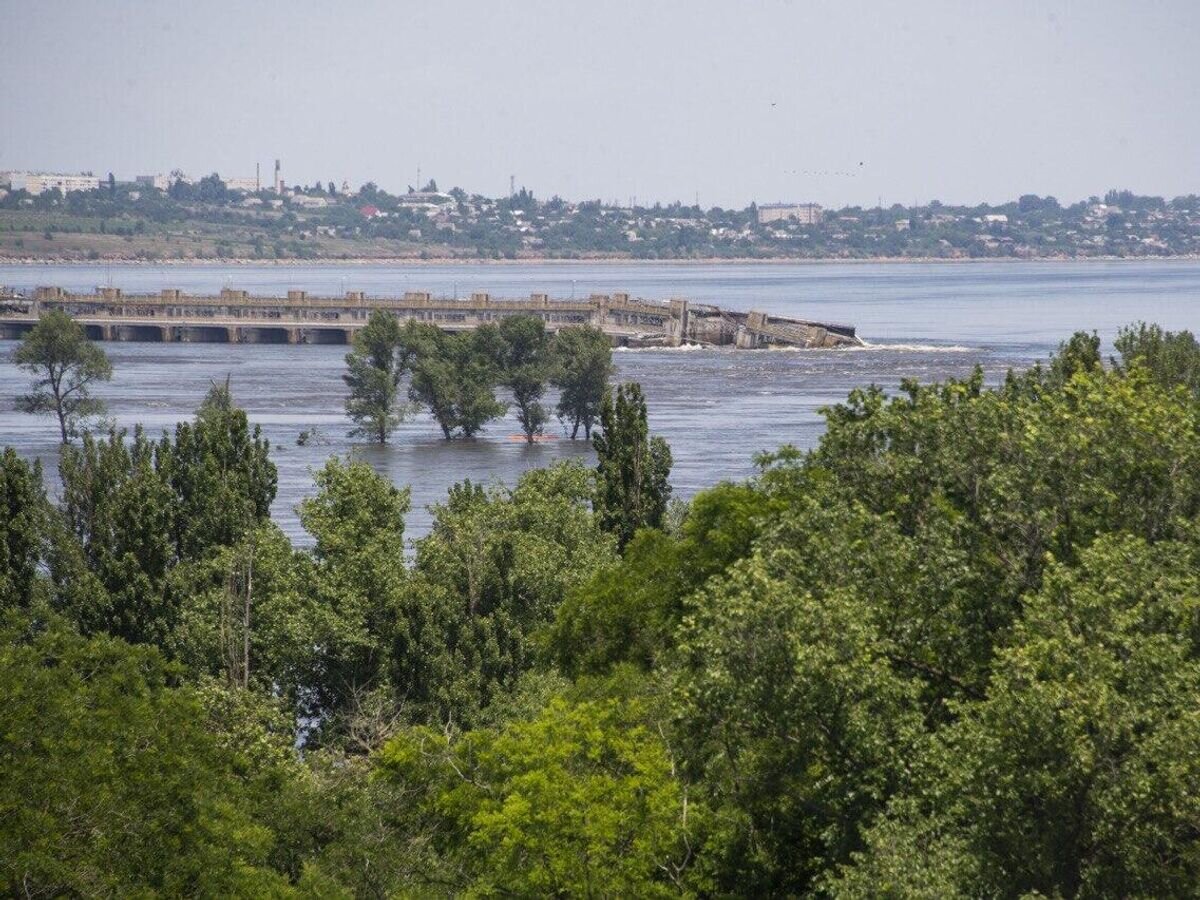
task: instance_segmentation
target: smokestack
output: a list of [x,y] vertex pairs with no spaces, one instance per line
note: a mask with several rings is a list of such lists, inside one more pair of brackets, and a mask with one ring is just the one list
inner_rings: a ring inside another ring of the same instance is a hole
[[261,189],[260,162],[256,162],[256,192],[260,191]]
[[275,160],[274,173],[275,191],[280,194],[282,194],[283,187],[281,179],[281,168],[280,161],[278,158]]

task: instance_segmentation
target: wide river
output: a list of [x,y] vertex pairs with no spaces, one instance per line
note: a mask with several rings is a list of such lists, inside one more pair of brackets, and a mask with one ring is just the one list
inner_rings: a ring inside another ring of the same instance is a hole
[[[966,374],[979,363],[993,382],[1007,370],[1043,358],[1076,329],[1096,330],[1108,346],[1120,326],[1142,319],[1170,328],[1200,330],[1200,261],[1083,263],[859,264],[548,264],[367,266],[0,266],[0,284],[22,289],[48,284],[83,291],[108,283],[131,292],[156,292],[166,287],[209,292],[229,285],[265,295],[297,288],[330,295],[353,289],[393,296],[410,290],[519,296],[542,290],[560,298],[623,290],[642,297],[672,297],[856,325],[868,348],[825,351],[647,350],[615,352],[619,379],[641,381],[650,403],[651,428],[669,440],[675,459],[672,483],[684,498],[706,485],[751,474],[754,453],[788,444],[812,447],[823,430],[820,408],[843,399],[852,387],[874,383],[893,389],[903,378],[934,380]],[[114,364],[114,380],[98,389],[120,427],[142,423],[153,435],[191,415],[211,382],[231,376],[235,397],[271,440],[280,479],[274,515],[289,535],[304,541],[293,507],[313,490],[311,472],[332,454],[361,457],[413,493],[408,535],[417,536],[429,528],[428,505],[443,500],[448,486],[462,479],[511,484],[522,470],[564,457],[590,461],[593,451],[582,441],[558,440],[529,447],[513,438],[520,429],[511,417],[495,422],[474,442],[445,442],[426,415],[406,421],[385,448],[352,441],[344,414],[343,347],[323,346],[110,343],[104,346]],[[56,470],[56,427],[50,418],[17,414],[12,401],[29,381],[10,361],[13,342],[0,342],[0,441]],[[316,428],[322,439],[302,447],[295,441],[302,430]]]

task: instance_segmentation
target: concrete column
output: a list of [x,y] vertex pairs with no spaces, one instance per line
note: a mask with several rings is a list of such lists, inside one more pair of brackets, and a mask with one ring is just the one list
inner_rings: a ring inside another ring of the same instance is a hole
[[688,301],[684,299],[671,299],[670,304],[670,317],[665,324],[666,342],[669,346],[680,346],[688,337]]

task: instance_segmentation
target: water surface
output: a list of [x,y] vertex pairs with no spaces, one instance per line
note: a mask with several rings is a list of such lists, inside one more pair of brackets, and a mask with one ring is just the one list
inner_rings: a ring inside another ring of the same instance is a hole
[[[861,349],[796,351],[648,350],[616,352],[619,379],[641,381],[650,402],[652,428],[670,441],[676,461],[672,481],[682,497],[721,479],[743,477],[753,471],[753,454],[788,443],[808,448],[821,434],[820,407],[843,399],[852,387],[874,383],[893,389],[904,377],[931,380],[963,375],[979,363],[993,382],[1008,369],[1043,357],[1076,329],[1096,330],[1108,345],[1121,325],[1137,320],[1156,321],[1168,328],[1200,330],[1200,262],[1102,262],[1083,263],[863,264],[554,264],[366,266],[0,266],[0,283],[26,290],[45,283],[82,291],[110,283],[131,292],[156,292],[165,287],[212,292],[229,285],[265,295],[295,289],[334,294],[348,289],[389,296],[416,289],[458,295],[480,290],[511,297],[543,290],[561,298],[622,290],[651,299],[680,296],[730,307],[854,324],[870,346]],[[399,427],[392,444],[380,448],[349,439],[341,378],[345,348],[326,346],[108,343],[116,377],[99,391],[120,426],[142,423],[154,434],[191,414],[213,380],[231,376],[235,396],[270,438],[280,480],[274,515],[289,535],[302,537],[293,506],[312,491],[311,471],[332,454],[356,454],[413,491],[412,536],[428,530],[427,505],[442,500],[449,485],[463,478],[511,483],[522,470],[561,458],[592,459],[587,444],[563,439],[530,447],[513,439],[520,430],[512,416],[495,422],[474,442],[445,442],[428,416],[420,415]],[[51,419],[13,412],[12,399],[26,389],[27,379],[9,360],[14,343],[0,341],[0,441],[55,467],[56,427]],[[316,427],[323,438],[318,443],[297,447],[298,432]]]

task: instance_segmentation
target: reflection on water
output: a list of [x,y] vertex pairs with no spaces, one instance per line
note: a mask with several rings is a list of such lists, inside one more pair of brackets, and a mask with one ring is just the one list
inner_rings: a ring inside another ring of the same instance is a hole
[[[580,266],[297,268],[209,267],[113,270],[112,282],[132,290],[156,290],[167,285],[210,291],[230,282],[264,293],[296,287],[312,290],[366,289],[382,294],[384,286],[442,289],[485,289],[512,295],[548,288],[562,295],[573,278],[580,293],[623,287],[646,296],[684,295],[737,308],[759,308],[853,322],[871,346],[850,351],[643,350],[614,354],[620,379],[641,381],[650,402],[652,428],[670,441],[676,461],[672,482],[683,497],[722,478],[742,478],[753,470],[753,454],[788,443],[810,447],[821,433],[820,407],[843,400],[851,388],[874,382],[892,388],[903,378],[930,380],[965,375],[978,363],[993,383],[1007,369],[1044,356],[1075,328],[1095,328],[1109,341],[1119,325],[1137,319],[1157,320],[1169,328],[1200,328],[1200,263],[1089,264],[1011,264],[980,266]],[[476,441],[443,442],[435,423],[422,414],[403,424],[385,448],[353,442],[343,410],[343,347],[106,344],[116,376],[101,392],[119,426],[141,423],[154,435],[192,412],[212,381],[230,375],[236,397],[271,440],[280,478],[275,517],[292,537],[301,537],[293,506],[312,490],[311,471],[332,454],[354,454],[413,491],[409,535],[424,533],[430,524],[426,506],[443,500],[448,485],[464,478],[511,483],[522,470],[566,457],[590,462],[592,450],[582,441],[559,440],[530,447],[509,438],[520,432],[512,416],[491,424]],[[26,389],[27,379],[8,360],[13,343],[0,341],[0,441],[55,468],[55,427],[51,419],[14,413],[11,399]],[[53,268],[0,267],[0,283],[24,287],[48,282],[83,289],[107,280],[102,266]],[[297,435],[315,428],[319,439],[298,447]]]

